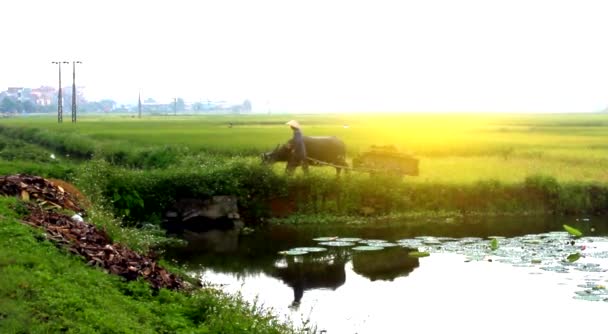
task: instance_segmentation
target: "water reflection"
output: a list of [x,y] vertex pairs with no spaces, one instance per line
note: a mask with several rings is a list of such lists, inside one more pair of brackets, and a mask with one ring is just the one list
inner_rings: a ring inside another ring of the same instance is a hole
[[[559,220],[552,217],[510,217],[490,220],[486,219],[460,221],[447,220],[430,221],[413,221],[400,224],[378,224],[362,226],[354,225],[330,226],[276,226],[265,229],[259,229],[251,235],[243,236],[233,231],[221,231],[213,230],[205,233],[189,235],[190,245],[186,248],[170,251],[170,256],[189,266],[193,271],[212,270],[217,273],[231,274],[235,277],[249,277],[261,274],[278,279],[293,290],[293,298],[292,305],[299,305],[306,291],[320,289],[335,290],[346,283],[345,265],[351,261],[353,273],[372,281],[392,281],[399,277],[406,277],[420,266],[419,259],[408,256],[409,249],[401,247],[393,247],[378,251],[354,251],[348,248],[328,247],[328,252],[312,253],[302,256],[285,256],[277,253],[296,247],[319,246],[312,238],[323,236],[358,237],[368,239],[382,239],[390,241],[421,236],[436,236],[460,238],[464,237],[513,236],[560,230],[563,223],[568,223],[590,234],[590,223],[573,221],[574,219]],[[606,228],[600,224],[594,233],[605,234]]]
[[378,280],[384,280],[391,281],[398,277],[406,276],[412,272],[415,268],[419,267],[419,259],[408,256],[410,249],[398,247],[393,247],[381,251],[365,252],[356,252],[352,255],[353,269],[354,272],[373,281]]
[[268,273],[272,276],[278,278],[293,289],[294,298],[291,306],[296,306],[300,303],[305,291],[307,290],[324,288],[334,290],[344,284],[346,279],[345,269],[345,265],[348,260],[348,253],[339,251],[320,254],[312,254],[304,256],[288,256],[275,262],[274,272]]
[[217,253],[233,253],[237,251],[239,246],[239,231],[235,229],[230,229],[228,230],[211,230],[204,232],[195,232],[186,230],[179,236],[183,239],[187,241],[190,246],[190,251],[199,251]]
[[419,259],[408,256],[410,249],[396,247],[377,251],[354,251],[344,248],[338,248],[330,249],[326,252],[308,254],[301,256],[285,256],[274,263],[274,271],[267,274],[279,279],[293,289],[294,295],[292,306],[296,306],[300,303],[305,291],[316,289],[327,289],[334,290],[344,284],[346,279],[345,267],[348,262],[352,261],[353,272],[372,281],[380,280],[391,281],[396,278],[406,276],[419,266]]
[[[350,262],[355,273],[372,281],[380,280],[391,281],[398,277],[406,276],[419,266],[419,259],[407,256],[411,249],[399,247],[392,247],[377,251],[355,251],[345,247],[328,247],[327,251],[296,256],[284,255],[279,255],[277,249],[283,249],[288,247],[270,247],[271,251],[253,251],[250,240],[244,239],[237,243],[241,246],[236,248],[238,237],[231,232],[215,231],[210,231],[197,235],[189,235],[190,247],[173,252],[174,256],[182,258],[189,257],[192,261],[189,265],[194,268],[210,267],[216,272],[231,273],[238,277],[245,277],[253,275],[264,274],[278,279],[293,290],[293,297],[292,306],[298,306],[304,295],[305,291],[319,289],[335,290],[346,282],[345,266]],[[289,246],[298,245],[293,243]]]
[[[308,319],[329,333],[391,333],[403,331],[406,318],[408,331],[428,332],[431,323],[434,332],[463,331],[482,334],[500,322],[502,332],[562,332],[563,322],[537,322],[532,331],[522,327],[524,323],[535,323],[538,309],[557,318],[586,318],[585,322],[572,322],[570,330],[597,331],[607,304],[577,300],[572,296],[604,299],[608,292],[605,286],[608,279],[608,242],[600,237],[596,240],[587,236],[608,235],[608,220],[599,218],[588,221],[577,221],[573,218],[533,217],[509,217],[501,220],[438,221],[417,221],[404,224],[389,224],[329,226],[279,226],[257,230],[253,235],[206,235],[192,241],[188,248],[173,251],[172,256],[188,266],[192,272],[204,273],[204,279],[221,285],[229,292],[238,292],[251,301],[256,299],[297,323],[299,319]],[[358,251],[348,247],[326,247],[328,251],[295,256],[278,254],[295,247],[319,247],[313,238],[330,236],[376,239],[397,242],[398,246],[376,251]],[[563,231],[562,224],[568,224],[584,232],[586,237],[572,245],[561,239],[564,235],[538,235],[550,231]],[[421,259],[409,257],[408,252],[417,246],[430,249],[433,255]],[[504,315],[513,313],[512,305],[517,305],[522,322],[504,320]],[[488,251],[489,236],[503,236],[496,251]],[[581,252],[582,258],[571,265],[560,260],[575,252]],[[568,273],[546,270],[558,265],[569,269]],[[594,295],[577,296],[585,290]]]

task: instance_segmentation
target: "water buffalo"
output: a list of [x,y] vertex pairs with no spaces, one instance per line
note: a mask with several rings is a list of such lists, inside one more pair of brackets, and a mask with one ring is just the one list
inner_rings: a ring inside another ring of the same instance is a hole
[[[304,142],[306,149],[309,165],[318,165],[322,166],[326,164],[330,164],[336,168],[337,175],[340,175],[341,169],[349,167],[345,160],[346,156],[346,150],[345,145],[342,140],[334,136],[317,137],[303,136]],[[262,161],[266,163],[273,163],[279,161],[287,161],[286,171],[290,173],[294,171],[301,163],[296,160],[292,148],[293,146],[290,139],[287,144],[279,145],[271,152],[262,153]]]

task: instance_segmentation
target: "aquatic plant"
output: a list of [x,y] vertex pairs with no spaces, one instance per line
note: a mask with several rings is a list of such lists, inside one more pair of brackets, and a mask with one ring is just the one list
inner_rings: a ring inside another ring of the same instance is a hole
[[495,238],[493,238],[490,242],[490,249],[493,251],[497,250],[499,246],[498,240]]
[[430,253],[425,251],[413,251],[408,253],[408,254],[410,257],[414,257],[417,258],[430,256]]
[[583,236],[583,233],[579,230],[575,228],[565,224],[564,223],[563,227],[566,232],[575,237],[579,237]]

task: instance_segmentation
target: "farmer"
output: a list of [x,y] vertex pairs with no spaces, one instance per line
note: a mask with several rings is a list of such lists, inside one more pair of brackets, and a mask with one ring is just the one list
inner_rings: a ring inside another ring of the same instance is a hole
[[308,174],[308,168],[307,155],[306,148],[304,142],[300,124],[295,120],[291,120],[286,123],[293,131],[293,137],[291,141],[291,148],[292,155],[291,161],[288,161],[286,171],[289,173],[293,172],[296,166],[301,165],[304,172]]

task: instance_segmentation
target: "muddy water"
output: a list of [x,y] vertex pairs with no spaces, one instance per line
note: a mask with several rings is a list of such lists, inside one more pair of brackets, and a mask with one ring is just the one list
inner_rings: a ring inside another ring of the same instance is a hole
[[[246,299],[271,308],[281,317],[301,326],[315,325],[319,332],[336,333],[464,332],[471,333],[555,332],[562,333],[585,330],[596,332],[605,327],[605,315],[608,310],[608,217],[577,218],[512,217],[499,219],[456,220],[435,219],[372,225],[312,226],[301,227],[279,226],[259,230],[248,236],[215,234],[215,242],[194,243],[188,248],[172,254],[178,260],[188,265],[192,274],[200,274],[205,281],[222,285],[226,291],[241,293]],[[576,240],[563,231],[562,223],[581,229],[585,236]],[[309,252],[284,252],[303,247],[322,247],[323,251]],[[411,255],[412,250],[428,252],[430,256],[419,258]],[[332,236],[329,244],[313,239]],[[574,254],[581,255],[576,261],[568,262],[567,257]],[[496,238],[494,248],[490,240]]]

